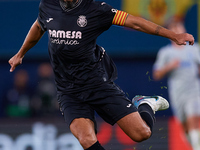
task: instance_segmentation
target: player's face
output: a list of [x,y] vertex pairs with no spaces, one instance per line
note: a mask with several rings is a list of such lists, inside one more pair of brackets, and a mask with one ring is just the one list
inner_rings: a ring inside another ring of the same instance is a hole
[[78,1],[79,0],[60,0],[62,4],[63,4],[65,8],[73,8],[75,6]]
[[171,30],[176,33],[178,34],[183,33],[187,32],[186,31],[186,30],[183,24],[179,23],[173,25],[170,27],[170,31]]

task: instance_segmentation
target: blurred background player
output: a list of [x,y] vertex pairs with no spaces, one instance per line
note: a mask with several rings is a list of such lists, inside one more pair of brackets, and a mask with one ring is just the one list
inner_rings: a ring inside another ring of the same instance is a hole
[[[171,40],[171,44],[167,45],[159,50],[156,61],[153,67],[153,78],[156,80],[160,80],[167,75],[168,79],[168,87],[170,100],[173,111],[175,116],[179,119],[182,124],[186,134],[187,134],[190,142],[194,150],[200,150],[200,130],[199,126],[200,118],[200,84],[199,80],[200,68],[200,48],[198,44],[194,44],[193,46],[181,46],[177,45]],[[186,32],[184,25],[180,22],[176,22],[174,21],[169,24],[168,29],[169,29],[177,33],[182,33]]]

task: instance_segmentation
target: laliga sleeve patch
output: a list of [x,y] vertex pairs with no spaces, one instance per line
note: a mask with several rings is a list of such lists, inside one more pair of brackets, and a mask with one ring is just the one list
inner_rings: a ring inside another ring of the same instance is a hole
[[128,15],[128,13],[125,13],[127,12],[117,10],[117,11],[113,19],[112,24],[115,25],[123,26],[125,22]]

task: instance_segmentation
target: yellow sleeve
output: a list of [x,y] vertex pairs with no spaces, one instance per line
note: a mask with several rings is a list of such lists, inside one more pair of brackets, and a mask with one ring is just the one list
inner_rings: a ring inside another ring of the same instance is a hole
[[126,19],[128,15],[128,13],[125,13],[127,12],[117,10],[117,11],[113,19],[112,24],[115,25],[123,26],[125,23]]

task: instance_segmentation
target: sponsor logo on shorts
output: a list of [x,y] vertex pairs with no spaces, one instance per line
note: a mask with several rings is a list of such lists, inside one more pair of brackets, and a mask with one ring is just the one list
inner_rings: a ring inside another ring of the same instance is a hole
[[125,107],[130,108],[132,104],[129,104]]

